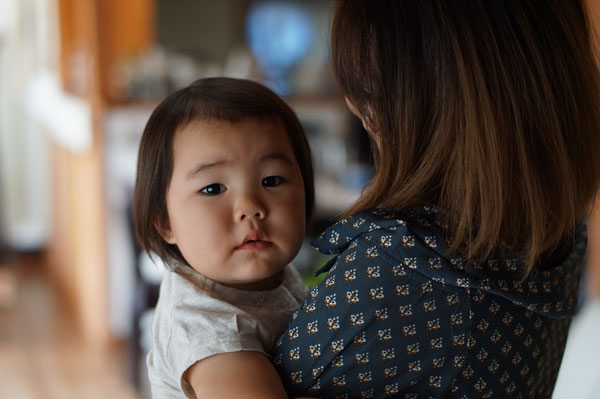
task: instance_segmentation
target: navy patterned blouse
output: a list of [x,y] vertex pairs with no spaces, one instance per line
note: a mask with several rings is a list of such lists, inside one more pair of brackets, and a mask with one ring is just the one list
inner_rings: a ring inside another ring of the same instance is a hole
[[464,261],[444,250],[443,222],[436,208],[414,207],[401,210],[380,210],[362,213],[338,222],[323,233],[313,244],[321,252],[335,256],[320,272],[327,272],[325,278],[309,293],[302,306],[294,315],[287,330],[277,342],[273,352],[273,361],[290,396],[310,396],[326,398],[550,398],[561,361],[571,320],[576,310],[580,272],[586,245],[586,232],[583,224],[578,225],[575,245],[562,257],[521,281],[518,261],[513,258],[492,257],[488,262],[467,267]]

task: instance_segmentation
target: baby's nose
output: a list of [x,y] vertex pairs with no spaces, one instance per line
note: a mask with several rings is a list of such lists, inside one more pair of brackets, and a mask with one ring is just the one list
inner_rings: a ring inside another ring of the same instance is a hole
[[249,218],[252,219],[264,219],[267,215],[266,208],[256,196],[250,195],[243,195],[239,200],[235,212],[234,216],[237,221],[242,221]]

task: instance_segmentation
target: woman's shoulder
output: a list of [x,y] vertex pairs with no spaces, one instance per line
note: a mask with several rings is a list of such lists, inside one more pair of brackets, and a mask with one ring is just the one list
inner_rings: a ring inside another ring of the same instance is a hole
[[441,270],[442,259],[451,264],[462,275],[463,263],[460,257],[445,252],[444,245],[446,228],[443,216],[436,208],[423,206],[400,209],[378,209],[361,213],[341,220],[323,232],[312,244],[319,252],[335,256],[320,272],[330,271],[342,260],[345,264],[356,262],[357,265],[366,265],[372,263],[386,263],[397,268],[407,268],[435,278]]
[[[359,213],[342,219],[324,231],[313,243],[316,249],[325,254],[338,254],[359,237],[371,237],[375,235],[396,236],[401,236],[416,228],[420,231],[424,230],[433,233],[441,233],[444,227],[441,215],[436,208],[423,206],[400,209],[376,209]],[[383,239],[381,244],[389,248],[395,243]]]

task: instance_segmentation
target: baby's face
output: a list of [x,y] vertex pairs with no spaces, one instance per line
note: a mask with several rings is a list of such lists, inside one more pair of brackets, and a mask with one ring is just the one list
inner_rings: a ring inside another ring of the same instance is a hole
[[188,263],[201,274],[223,284],[246,289],[268,289],[273,287],[279,279],[278,272],[294,258],[302,243],[305,231],[305,204],[303,180],[286,133],[278,124],[270,121],[247,120],[235,124],[217,121],[194,121],[177,132],[174,142],[174,168],[167,194],[167,206],[170,228],[162,233],[166,241],[177,246]]

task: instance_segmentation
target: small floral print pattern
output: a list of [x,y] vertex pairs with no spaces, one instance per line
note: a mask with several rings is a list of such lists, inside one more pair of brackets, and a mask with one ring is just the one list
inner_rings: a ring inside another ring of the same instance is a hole
[[479,398],[514,398],[523,397],[550,398],[566,341],[566,335],[577,304],[578,285],[586,238],[584,225],[578,224],[576,244],[565,260],[521,281],[520,262],[512,258],[493,258],[474,265],[446,253],[443,212],[431,207],[414,207],[401,210],[376,210],[347,218],[329,228],[313,245],[322,252],[334,256],[322,272],[328,273],[321,283],[312,289],[304,304],[274,347],[273,361],[290,396],[307,396],[333,398],[390,398],[423,399],[434,397]]

